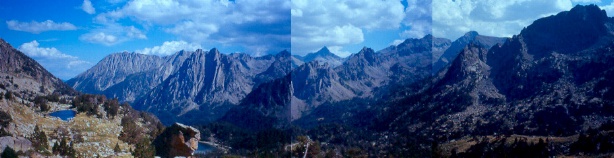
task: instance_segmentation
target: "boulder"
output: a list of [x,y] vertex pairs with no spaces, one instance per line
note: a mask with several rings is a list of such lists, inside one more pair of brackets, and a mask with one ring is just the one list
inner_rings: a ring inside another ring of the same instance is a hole
[[0,137],[0,149],[3,149],[0,151],[4,151],[4,150],[7,146],[12,148],[16,151],[22,151],[24,152],[29,150],[32,149],[32,142],[22,137],[17,137],[7,136],[3,136],[5,137]]
[[200,140],[200,131],[190,126],[184,125],[180,123],[176,123],[171,126],[167,128],[155,139],[153,143],[156,149],[156,156],[165,157],[191,157],[198,148],[198,144]]

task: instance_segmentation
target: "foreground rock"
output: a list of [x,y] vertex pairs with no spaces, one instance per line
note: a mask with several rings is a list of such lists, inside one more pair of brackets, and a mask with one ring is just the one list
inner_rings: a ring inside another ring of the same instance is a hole
[[24,152],[29,150],[32,149],[32,143],[28,140],[22,137],[17,137],[7,136],[3,136],[5,137],[0,137],[0,149],[4,150],[7,146],[12,148],[16,151],[22,151]]
[[190,126],[185,125],[178,123],[176,123],[171,126],[165,129],[163,133],[156,138],[153,143],[156,148],[156,155],[162,157],[178,157],[176,156],[188,157],[192,156],[198,148],[198,143],[200,139],[200,131]]

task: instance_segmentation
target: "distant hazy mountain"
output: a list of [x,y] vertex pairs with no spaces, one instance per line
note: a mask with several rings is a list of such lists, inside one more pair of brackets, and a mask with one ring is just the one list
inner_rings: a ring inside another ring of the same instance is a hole
[[433,38],[432,51],[432,60],[433,64],[438,61],[447,49],[451,46],[452,42],[451,40],[444,38],[439,38],[435,37]]
[[64,94],[71,93],[75,93],[75,91],[59,79],[50,73],[34,60],[14,48],[4,40],[0,38],[0,83],[3,89],[21,94],[23,98],[50,94],[54,92],[58,92]]
[[419,39],[408,39],[396,46],[392,46],[376,53],[371,48],[363,48],[359,53],[349,56],[343,64],[335,67],[328,64],[317,61],[309,62],[297,68],[292,71],[292,82],[294,90],[292,101],[292,119],[294,120],[308,114],[320,105],[326,103],[331,103],[358,98],[365,98],[376,99],[381,97],[381,92],[388,92],[387,87],[402,84],[407,84],[424,79],[430,76],[432,53],[431,55],[433,37],[429,35]]
[[318,61],[321,63],[327,63],[332,66],[335,67],[341,65],[344,61],[345,59],[338,56],[330,52],[330,50],[326,47],[322,48],[316,52],[307,54],[308,55],[302,56],[294,55],[294,59],[295,58],[305,63],[313,61]]
[[134,102],[134,108],[148,111],[158,115],[166,125],[178,120],[190,123],[204,123],[212,121],[224,115],[226,111],[238,104],[257,86],[290,74],[293,86],[292,101],[293,107],[292,120],[308,113],[319,105],[328,102],[334,102],[357,98],[368,98],[379,97],[374,93],[385,92],[386,86],[403,83],[411,83],[428,77],[431,69],[432,47],[433,37],[429,35],[421,39],[409,39],[396,46],[392,46],[379,52],[366,48],[346,59],[336,56],[325,47],[317,52],[309,54],[304,57],[290,55],[286,50],[276,55],[254,57],[241,53],[229,54],[221,54],[215,48],[207,52],[200,50],[194,52],[182,51],[170,56],[162,57],[131,53],[112,54],[100,61],[97,65],[67,82],[78,90],[90,93],[104,94],[111,98],[115,97],[122,101]]
[[[165,78],[165,74],[158,74],[158,71],[162,65],[170,59],[169,57],[164,58],[157,56],[148,55],[124,52],[122,53],[112,54],[104,58],[94,66],[85,72],[80,74],[74,78],[70,79],[66,83],[78,90],[86,93],[103,94],[110,98],[117,98],[122,101],[132,102],[137,98],[156,86]],[[174,55],[176,60],[183,53],[179,53]]]
[[488,49],[497,44],[503,44],[507,38],[494,37],[479,35],[478,32],[472,31],[465,33],[465,35],[452,42],[445,50],[436,60],[433,65],[433,73],[436,73],[456,58],[456,57],[465,46],[470,43],[476,44]]

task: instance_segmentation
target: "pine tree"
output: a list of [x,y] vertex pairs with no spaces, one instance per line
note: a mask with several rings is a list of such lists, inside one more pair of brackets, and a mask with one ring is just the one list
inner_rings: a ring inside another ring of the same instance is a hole
[[67,155],[69,147],[68,146],[66,138],[62,138],[61,143],[60,141],[58,152],[59,150],[60,155]]
[[33,140],[34,142],[32,143],[36,145],[35,146],[36,150],[43,151],[47,150],[48,148],[48,142],[47,137],[44,131],[41,130],[38,125],[36,125],[34,131]]
[[76,156],[77,154],[76,149],[75,151],[74,146],[72,142],[71,141],[69,148],[68,147],[68,152],[66,156],[71,158],[75,158],[78,156]]
[[58,141],[56,141],[53,146],[52,149],[52,153],[55,155],[59,154],[59,148],[60,144],[59,146]]
[[121,152],[121,150],[117,142],[115,148],[114,146],[114,151],[116,154]]
[[8,100],[12,100],[13,98],[12,92],[10,91],[9,91],[5,93],[5,98]]
[[8,146],[7,146],[0,156],[2,158],[17,158],[18,156],[15,150]]

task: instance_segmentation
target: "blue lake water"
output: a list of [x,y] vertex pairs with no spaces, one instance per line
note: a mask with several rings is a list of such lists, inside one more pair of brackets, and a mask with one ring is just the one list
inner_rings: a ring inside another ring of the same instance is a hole
[[198,148],[195,153],[202,154],[204,154],[212,151],[215,150],[215,147],[209,145],[204,143],[198,143]]
[[76,113],[75,111],[71,110],[60,110],[62,111],[58,111],[51,113],[50,112],[50,116],[58,117],[59,118],[65,121],[69,121],[68,120],[75,117]]

